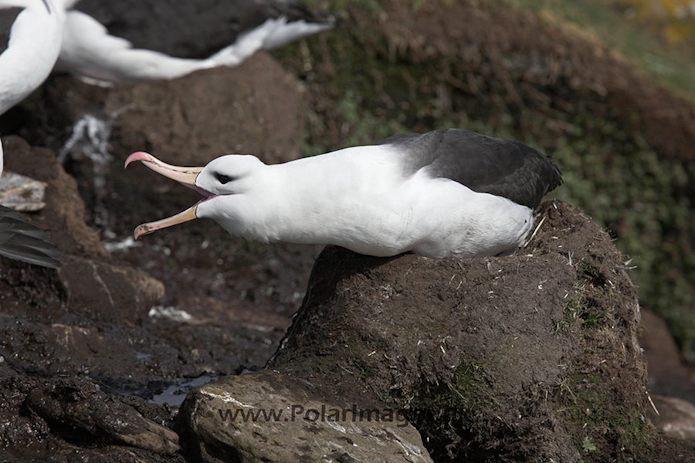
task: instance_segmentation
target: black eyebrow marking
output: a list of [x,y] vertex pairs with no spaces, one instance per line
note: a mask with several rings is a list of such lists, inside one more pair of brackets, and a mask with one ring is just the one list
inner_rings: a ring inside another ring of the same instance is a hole
[[51,11],[51,10],[50,6],[47,0],[42,0],[49,14],[53,13]]

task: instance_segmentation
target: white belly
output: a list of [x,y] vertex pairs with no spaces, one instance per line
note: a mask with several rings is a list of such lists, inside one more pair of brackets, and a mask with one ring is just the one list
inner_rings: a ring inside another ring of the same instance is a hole
[[533,211],[529,208],[490,194],[476,193],[458,183],[443,179],[430,179],[423,176],[409,181],[394,190],[372,195],[369,192],[334,202],[313,219],[308,219],[307,226],[292,229],[278,237],[282,242],[335,244],[366,255],[389,256],[410,252],[427,257],[440,258],[451,256],[463,258],[495,255],[512,250],[522,244],[533,224]]
[[[439,221],[439,226],[433,229],[431,233],[413,246],[412,251],[418,255],[439,258],[452,256],[462,258],[492,256],[512,251],[522,245],[533,225],[533,212],[530,208],[516,204],[508,200],[485,194],[472,193],[479,196],[476,200],[476,206],[462,207],[452,212],[450,216]],[[488,197],[480,201],[483,195]]]

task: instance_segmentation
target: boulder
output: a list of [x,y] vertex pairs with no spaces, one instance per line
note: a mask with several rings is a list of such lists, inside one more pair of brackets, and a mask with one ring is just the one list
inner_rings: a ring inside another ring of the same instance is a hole
[[208,462],[283,462],[292,463],[300,461],[377,462],[432,462],[416,429],[406,421],[401,412],[391,409],[358,409],[355,403],[349,408],[338,406],[336,401],[318,399],[312,396],[310,385],[285,380],[283,375],[268,371],[263,373],[230,377],[198,388],[188,396],[179,413],[180,431],[188,446],[188,452],[197,460]]
[[[390,409],[400,411],[418,431],[435,461],[599,461],[634,458],[644,453],[654,441],[654,428],[646,421],[646,365],[636,337],[641,312],[621,254],[616,251],[608,234],[572,205],[552,200],[541,205],[534,238],[512,257],[436,260],[407,255],[390,258],[365,257],[338,247],[327,247],[315,263],[303,303],[277,353],[270,361],[265,372],[275,374],[281,389],[311,390],[310,396],[287,399],[283,391],[278,409],[299,398],[299,405],[324,403],[340,409]],[[225,402],[243,408],[243,393],[261,390],[274,397],[267,381],[250,378],[212,383],[189,395],[180,417],[190,424],[183,445],[194,446],[200,440],[210,456],[213,448],[241,456],[254,447],[252,461],[273,448],[274,424],[256,422],[253,428],[212,421]]]
[[687,364],[681,355],[678,347],[664,320],[652,311],[645,310],[643,305],[641,324],[640,344],[644,351],[648,364],[648,388],[651,394],[676,397],[695,404],[695,381]]
[[695,406],[690,402],[674,397],[656,395],[653,396],[654,408],[650,415],[651,420],[659,430],[668,436],[691,442],[695,442]]
[[67,174],[57,161],[55,155],[50,149],[33,147],[22,138],[15,136],[3,137],[5,156],[5,162],[7,169],[47,183],[45,198],[46,206],[39,212],[24,216],[31,220],[33,224],[50,232],[52,242],[66,254],[92,258],[104,258],[108,255],[100,241],[99,233],[84,222],[85,206],[77,190],[77,185],[74,178]]
[[99,387],[90,381],[74,377],[61,377],[47,378],[29,377],[17,374],[5,365],[0,365],[0,398],[2,402],[0,409],[0,461],[48,461],[55,462],[94,461],[106,463],[128,461],[142,461],[153,462],[166,461],[184,463],[183,459],[178,451],[178,436],[168,428],[169,416],[154,406],[134,397],[127,398],[103,393]]
[[100,439],[168,455],[172,455],[179,451],[178,435],[166,427],[145,418],[132,407],[101,391],[91,382],[74,378],[62,378],[49,382],[45,387],[33,389],[27,396],[25,406],[49,423],[59,423],[62,428],[58,433],[65,432],[77,434],[87,434],[90,439]]

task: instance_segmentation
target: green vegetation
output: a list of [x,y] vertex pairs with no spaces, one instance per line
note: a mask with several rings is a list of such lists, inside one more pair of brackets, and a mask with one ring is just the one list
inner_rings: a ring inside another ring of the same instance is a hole
[[585,437],[582,443],[582,447],[585,452],[592,452],[597,450],[596,446],[594,445],[588,437]]
[[[695,99],[695,63],[694,56],[688,56],[686,47],[680,49],[669,46],[661,36],[650,33],[650,28],[643,26],[644,22],[631,17],[629,6],[637,7],[641,2],[634,0],[629,0],[622,2],[608,2],[604,0],[500,0],[509,4],[553,17],[556,21],[572,24],[583,32],[592,35],[597,40],[606,44],[616,52],[678,91]],[[665,34],[676,26],[680,31],[685,27],[685,34],[695,32],[695,17],[688,20],[680,20],[678,25],[664,30]],[[643,6],[637,10],[644,12],[648,6]]]
[[559,389],[571,411],[570,420],[576,428],[583,431],[584,437],[583,441],[576,443],[585,455],[600,449],[602,445],[608,442],[617,442],[619,448],[629,450],[631,454],[640,454],[641,447],[647,447],[650,440],[649,425],[637,406],[634,411],[618,409],[612,404],[606,388],[602,388],[602,378],[599,374],[574,375],[561,384]]
[[[304,80],[307,87],[308,112],[305,156],[352,145],[372,143],[396,132],[419,132],[446,127],[461,127],[495,136],[517,138],[551,155],[562,168],[565,183],[553,194],[578,206],[615,236],[617,246],[626,256],[626,266],[638,290],[641,303],[665,318],[688,358],[695,363],[695,270],[695,216],[692,212],[695,180],[695,163],[666,155],[648,142],[638,128],[643,115],[619,110],[607,95],[593,89],[591,82],[570,84],[573,78],[571,67],[550,81],[539,79],[507,66],[506,49],[497,49],[483,36],[490,25],[466,24],[480,29],[467,37],[481,42],[452,42],[445,52],[420,49],[416,39],[396,38],[384,31],[384,14],[378,2],[337,0],[314,3],[334,11],[343,22],[336,30],[277,52],[276,56]],[[573,25],[569,35],[577,39],[576,49],[567,49],[558,57],[546,50],[513,50],[519,56],[542,55],[544,60],[534,65],[554,69],[552,59],[562,59],[557,69],[574,60],[592,60],[576,29],[590,29],[589,41],[604,41],[625,55],[650,53],[668,61],[670,55],[662,46],[598,0],[501,0],[489,4],[465,7],[486,9],[485,18],[508,8],[511,1],[529,11],[553,13],[543,30],[532,29],[536,34],[556,34],[570,21]],[[670,62],[666,68],[674,71],[671,84],[695,96],[695,62]],[[423,9],[437,2],[432,0],[416,2],[402,8]],[[522,21],[506,25],[507,29],[524,26]],[[623,50],[620,40],[635,50]],[[608,66],[605,61],[597,60],[595,65]],[[509,31],[510,36],[529,32]],[[641,94],[633,91],[632,98],[639,99]]]
[[561,328],[557,331],[567,331],[575,320],[580,320],[582,329],[596,328],[604,325],[608,318],[608,314],[603,310],[598,302],[591,297],[581,293],[579,293],[567,303],[565,307],[563,320],[557,325]]
[[485,366],[477,360],[463,358],[460,362],[451,380],[446,383],[434,383],[425,381],[416,388],[420,392],[411,403],[404,407],[408,420],[413,423],[419,423],[424,426],[420,429],[430,448],[444,449],[448,443],[460,441],[461,436],[466,436],[467,448],[462,452],[472,458],[480,457],[480,461],[486,460],[485,456],[492,451],[485,445],[490,443],[485,437],[489,431],[489,423],[485,422],[484,417],[498,415],[492,411],[501,406],[493,400],[493,391],[486,378]]

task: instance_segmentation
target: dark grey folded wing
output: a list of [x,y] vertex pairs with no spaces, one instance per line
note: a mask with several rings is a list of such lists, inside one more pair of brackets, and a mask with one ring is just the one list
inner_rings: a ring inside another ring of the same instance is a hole
[[15,7],[0,7],[0,54],[4,52],[8,48],[11,28],[18,15],[23,11],[23,8]]
[[422,169],[434,178],[448,178],[464,185],[476,192],[487,193],[507,198],[519,204],[534,208],[538,205],[544,195],[562,183],[561,174],[558,168],[547,156],[520,142],[513,140],[488,137],[474,132],[458,129],[437,130],[424,134],[401,134],[386,139],[381,143],[390,145],[401,151],[404,161],[404,175],[411,175]]
[[53,268],[59,268],[61,264],[62,253],[49,241],[49,234],[26,222],[19,213],[0,205],[0,255],[13,259],[36,265]]
[[299,0],[204,0],[173,2],[169,0],[139,0],[135,2],[115,2],[111,0],[81,0],[74,8],[94,18],[106,27],[111,35],[127,39],[134,47],[157,51],[174,57],[204,59],[208,57],[211,53],[235,42],[240,35],[262,25],[268,18],[286,17],[289,22],[301,20],[311,23],[332,23],[331,15],[310,10]]

